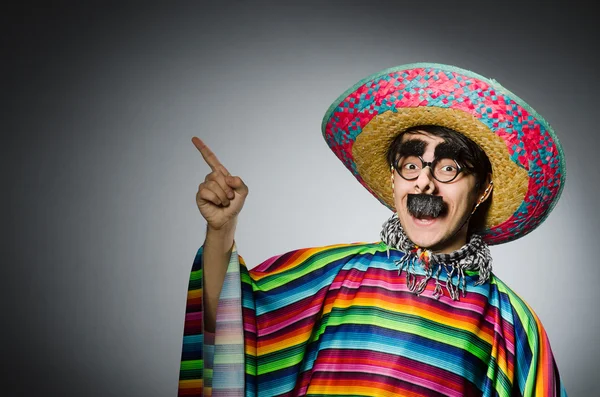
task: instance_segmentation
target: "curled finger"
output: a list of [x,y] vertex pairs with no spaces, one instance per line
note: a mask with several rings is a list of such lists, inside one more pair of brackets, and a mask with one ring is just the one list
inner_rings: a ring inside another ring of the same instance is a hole
[[216,181],[212,180],[204,183],[205,187],[213,192],[218,196],[220,201],[221,201],[221,205],[226,206],[228,206],[230,201],[225,192],[221,187],[221,185]]
[[225,193],[226,197],[230,200],[235,197],[234,190],[230,187],[226,181],[228,177],[219,171],[215,171],[210,173],[206,176],[205,181],[208,182],[212,181],[216,182]]
[[223,205],[220,199],[216,193],[209,189],[204,188],[200,188],[202,189],[199,189],[196,198],[197,198],[197,202],[203,201],[211,203],[215,205],[219,206]]

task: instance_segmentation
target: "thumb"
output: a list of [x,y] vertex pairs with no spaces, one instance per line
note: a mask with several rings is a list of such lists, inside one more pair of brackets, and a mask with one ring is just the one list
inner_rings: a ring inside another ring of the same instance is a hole
[[227,184],[232,188],[238,193],[243,195],[247,195],[248,191],[248,187],[245,184],[240,177],[234,176],[227,176],[226,179]]

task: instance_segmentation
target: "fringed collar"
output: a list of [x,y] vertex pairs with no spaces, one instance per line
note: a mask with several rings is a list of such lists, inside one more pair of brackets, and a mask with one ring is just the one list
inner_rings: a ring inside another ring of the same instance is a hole
[[[406,236],[396,213],[384,223],[380,236],[382,241],[388,246],[388,258],[389,256],[389,248],[395,248],[404,253],[403,257],[395,262],[399,267],[399,275],[404,269],[406,276],[407,287],[419,296],[425,289],[429,279],[434,278],[435,282],[434,297],[438,298],[443,295],[443,286],[439,279],[443,269],[447,274],[445,289],[453,300],[459,300],[460,290],[465,297],[466,289],[465,271],[477,271],[479,277],[474,285],[481,285],[488,281],[492,272],[492,260],[489,248],[479,235],[473,234],[468,243],[458,250],[449,254],[435,253],[417,246]],[[421,267],[425,274],[419,281],[417,266]]]

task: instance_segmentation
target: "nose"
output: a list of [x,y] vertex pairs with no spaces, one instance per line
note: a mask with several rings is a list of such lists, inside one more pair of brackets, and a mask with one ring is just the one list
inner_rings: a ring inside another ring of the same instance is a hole
[[417,193],[430,194],[435,193],[436,187],[434,179],[431,170],[432,169],[428,166],[422,169],[418,177],[415,181],[415,189]]

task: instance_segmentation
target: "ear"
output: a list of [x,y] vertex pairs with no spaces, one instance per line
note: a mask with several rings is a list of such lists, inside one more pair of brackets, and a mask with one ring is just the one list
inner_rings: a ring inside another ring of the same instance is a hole
[[493,189],[493,182],[491,173],[488,173],[484,186],[486,187],[481,187],[477,193],[479,197],[471,213],[471,215],[473,215],[479,206],[487,200],[491,194]]
[[489,197],[492,192],[493,188],[493,182],[491,173],[488,173],[486,180],[484,184],[485,188],[481,187],[479,194],[478,205],[486,201]]
[[390,165],[391,175],[391,182],[392,194],[394,202],[395,204],[395,187],[394,183],[395,173],[395,169],[393,165]]

